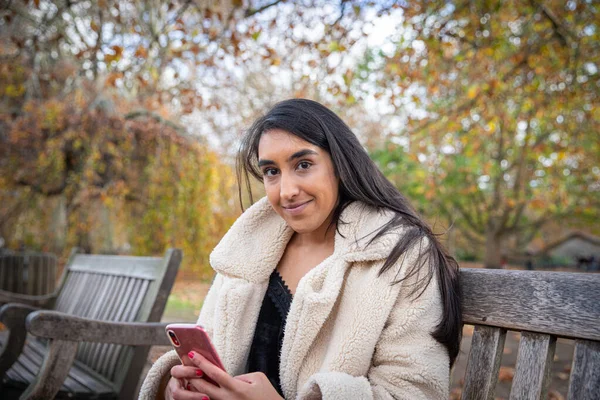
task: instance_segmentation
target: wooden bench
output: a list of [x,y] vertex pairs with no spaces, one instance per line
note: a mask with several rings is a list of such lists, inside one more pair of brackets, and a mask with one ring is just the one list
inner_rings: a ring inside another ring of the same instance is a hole
[[0,372],[3,376],[1,392],[3,399],[18,398],[29,399],[72,398],[113,398],[130,399],[134,397],[141,372],[145,364],[150,344],[168,344],[163,325],[159,323],[181,261],[181,250],[168,250],[164,258],[72,254],[55,293],[44,296],[16,295],[0,291],[0,302],[17,301],[0,307],[0,321],[9,327],[10,333],[0,359]]
[[570,376],[568,395],[568,400],[600,400],[600,274],[520,271],[473,269],[463,269],[460,274],[464,293],[463,312],[463,323],[475,326],[466,371],[462,399],[493,399],[507,330],[521,331],[516,368],[509,399],[546,399],[551,367],[557,338],[575,339],[575,348]]
[[0,255],[0,290],[31,295],[45,295],[53,292],[56,286],[57,272],[57,257],[53,254],[49,253],[27,252],[2,252]]

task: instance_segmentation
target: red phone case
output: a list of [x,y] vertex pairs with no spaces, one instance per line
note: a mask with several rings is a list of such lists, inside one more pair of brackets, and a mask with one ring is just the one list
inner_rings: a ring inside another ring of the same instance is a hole
[[[209,361],[224,371],[225,370],[219,356],[206,332],[201,326],[193,324],[169,324],[166,328],[166,332],[183,365],[190,366],[196,366],[188,359],[188,352],[193,351],[199,353]],[[206,377],[208,381],[214,382]]]

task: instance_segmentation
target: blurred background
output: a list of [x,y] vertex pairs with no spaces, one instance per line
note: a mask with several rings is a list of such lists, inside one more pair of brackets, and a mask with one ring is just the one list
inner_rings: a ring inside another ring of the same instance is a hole
[[600,270],[600,107],[600,4],[593,1],[516,0],[512,1],[413,1],[151,0],[0,0],[0,251],[49,251],[64,261],[74,246],[92,253],[161,255],[168,246],[182,248],[185,257],[165,316],[172,320],[195,319],[212,274],[208,261],[209,253],[241,211],[233,166],[238,140],[245,129],[274,102],[293,97],[311,98],[329,106],[349,124],[381,169],[431,223],[463,267],[553,269],[585,272]]

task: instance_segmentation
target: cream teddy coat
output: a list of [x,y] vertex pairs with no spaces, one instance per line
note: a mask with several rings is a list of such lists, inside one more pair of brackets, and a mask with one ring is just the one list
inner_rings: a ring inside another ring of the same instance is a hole
[[[396,266],[379,277],[379,271],[392,247],[403,233],[401,227],[366,246],[374,231],[390,219],[391,215],[354,201],[340,217],[347,224],[340,224],[335,237],[334,253],[305,275],[299,282],[287,317],[282,348],[280,368],[281,386],[286,399],[449,399],[449,358],[446,348],[433,339],[431,334],[441,317],[441,299],[435,277],[420,297],[410,296],[410,280],[391,286],[394,280],[402,278],[409,265],[415,261],[419,245],[402,255]],[[208,332],[227,371],[234,376],[245,373],[247,360],[257,320],[270,275],[277,265],[293,232],[264,198],[247,210],[234,224],[211,254],[210,261],[217,274],[204,302],[198,321]],[[155,399],[160,382],[172,367],[180,363],[174,352],[169,352],[158,359],[147,375],[140,392],[140,399]]]

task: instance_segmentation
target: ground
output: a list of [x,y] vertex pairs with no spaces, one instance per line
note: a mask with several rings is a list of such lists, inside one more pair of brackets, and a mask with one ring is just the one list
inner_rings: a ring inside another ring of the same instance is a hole
[[[188,279],[180,279],[174,286],[163,317],[163,322],[195,322],[203,300],[210,286],[210,282],[195,282]],[[565,399],[567,394],[569,376],[574,347],[572,340],[559,339],[557,343],[548,398],[554,400]],[[514,374],[520,337],[519,332],[509,332],[506,339],[498,382],[496,388],[495,399],[509,399],[512,380]],[[464,327],[460,353],[452,373],[452,380],[451,399],[461,399],[461,393],[472,336],[473,327],[468,325]],[[148,366],[162,354],[171,348],[158,346],[151,349]],[[462,268],[482,267],[478,263],[460,263]]]

